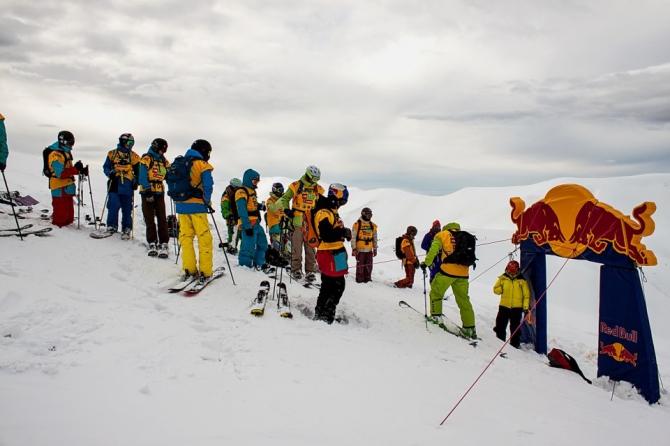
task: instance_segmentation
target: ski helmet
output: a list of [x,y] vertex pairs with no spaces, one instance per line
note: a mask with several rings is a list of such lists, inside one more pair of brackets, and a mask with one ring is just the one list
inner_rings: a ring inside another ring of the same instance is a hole
[[230,181],[230,185],[237,188],[242,186],[242,181],[238,178],[232,178]]
[[334,183],[329,186],[328,193],[328,198],[334,198],[339,206],[342,206],[347,203],[348,199],[349,193],[346,186],[339,183]]
[[514,260],[512,260],[507,264],[506,268],[506,272],[509,274],[514,275],[518,275],[520,266],[518,262]]
[[123,133],[119,138],[119,143],[121,147],[128,148],[132,148],[134,145],[135,141],[133,135],[129,133]]
[[414,237],[418,234],[418,231],[416,227],[412,226],[408,226],[406,232],[407,235],[413,238]]
[[191,147],[191,149],[196,151],[202,155],[205,161],[208,161],[210,158],[212,147],[210,143],[206,140],[202,139],[197,139],[199,140],[194,141]]
[[73,134],[69,131],[64,130],[59,132],[58,136],[58,140],[59,144],[69,148],[73,147],[75,143],[75,138]]
[[283,196],[284,192],[284,188],[282,183],[277,182],[272,184],[272,193],[278,197],[279,197]]
[[368,207],[362,208],[361,215],[372,215],[372,210]]
[[313,165],[311,165],[306,168],[306,174],[312,181],[317,182],[320,180],[321,176],[321,172],[319,168]]
[[162,154],[166,152],[167,152],[168,146],[168,145],[167,141],[161,138],[155,138],[151,144],[151,148],[154,152]]

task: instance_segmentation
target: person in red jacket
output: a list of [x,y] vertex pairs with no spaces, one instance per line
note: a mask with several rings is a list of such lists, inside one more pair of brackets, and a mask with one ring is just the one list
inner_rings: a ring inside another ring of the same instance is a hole
[[52,224],[59,227],[66,226],[74,222],[74,197],[76,193],[76,189],[74,175],[84,175],[88,176],[88,166],[84,167],[81,161],[77,161],[73,166],[73,158],[71,152],[75,142],[75,136],[70,132],[65,130],[58,133],[58,140],[48,147],[51,150],[48,156],[49,176],[49,187],[51,191],[53,211],[52,216]]
[[419,263],[414,244],[414,239],[418,232],[417,228],[413,226],[408,226],[406,232],[403,236],[401,247],[404,256],[402,262],[406,276],[405,278],[395,282],[394,287],[399,288],[412,288],[414,281],[416,269],[418,268]]

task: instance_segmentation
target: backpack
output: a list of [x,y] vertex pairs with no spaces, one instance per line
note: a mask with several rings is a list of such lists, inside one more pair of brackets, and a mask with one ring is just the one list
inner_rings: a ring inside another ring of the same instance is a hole
[[193,163],[194,157],[178,156],[170,166],[167,171],[165,179],[167,184],[168,190],[167,194],[176,202],[182,202],[192,198],[203,198],[203,191],[191,185],[191,168]]
[[549,364],[551,367],[560,368],[566,369],[574,372],[578,374],[586,381],[590,384],[593,383],[584,376],[575,359],[561,349],[554,348],[546,355],[549,360]]
[[400,236],[396,238],[395,243],[395,250],[396,256],[397,258],[402,260],[406,257],[401,247],[403,239],[403,236]]
[[[49,157],[52,152],[56,151],[60,152],[59,150],[53,149],[50,147],[46,147],[43,151],[43,167],[42,174],[49,178],[56,178],[55,174],[52,172],[51,167],[49,161]],[[66,164],[68,159],[68,154],[62,151],[64,159],[64,164]]]
[[318,247],[320,241],[315,227],[314,220],[315,213],[313,213],[311,209],[303,213],[302,226],[302,233],[304,242],[309,246],[314,248]]
[[455,241],[453,252],[443,259],[442,263],[451,263],[476,268],[476,260],[478,260],[475,255],[476,244],[477,238],[473,235],[465,231],[449,231],[452,235]]
[[243,189],[247,196],[247,200],[249,199],[249,195],[243,187],[236,187],[232,185],[228,185],[224,192],[225,195],[227,195],[229,203],[229,207],[230,213],[228,218],[233,219],[236,223],[239,218],[239,214],[235,198],[236,193],[239,189]]

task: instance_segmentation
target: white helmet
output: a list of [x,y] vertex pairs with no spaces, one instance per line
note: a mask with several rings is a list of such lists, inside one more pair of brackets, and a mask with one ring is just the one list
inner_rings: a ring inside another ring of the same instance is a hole
[[321,172],[319,168],[313,165],[311,165],[306,168],[306,174],[311,178],[317,181],[321,178]]

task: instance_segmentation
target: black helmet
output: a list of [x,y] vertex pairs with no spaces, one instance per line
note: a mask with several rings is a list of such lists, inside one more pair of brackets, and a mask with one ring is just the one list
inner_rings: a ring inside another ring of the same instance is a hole
[[151,145],[151,149],[155,152],[159,153],[163,153],[167,152],[168,146],[168,145],[167,141],[161,138],[157,138],[152,141]]
[[368,207],[362,208],[361,215],[365,215],[367,214],[372,215],[372,210]]
[[278,183],[273,183],[272,188],[272,193],[279,197],[283,196],[284,192],[284,188],[282,183],[276,182]]
[[418,231],[416,227],[412,226],[408,226],[406,232],[407,235],[411,237],[415,237],[417,235]]
[[119,136],[119,143],[121,147],[128,148],[132,148],[134,145],[135,141],[133,135],[129,133],[125,133]]
[[59,132],[58,136],[58,140],[59,144],[69,148],[73,147],[75,143],[75,138],[73,134],[69,131],[64,130]]
[[199,140],[194,141],[191,147],[191,149],[196,151],[202,155],[205,161],[208,161],[210,158],[212,147],[210,143],[206,140],[202,139],[197,139]]

